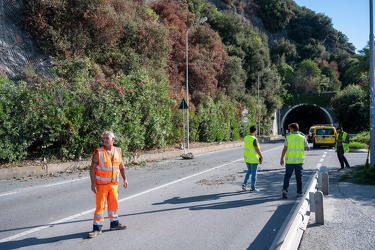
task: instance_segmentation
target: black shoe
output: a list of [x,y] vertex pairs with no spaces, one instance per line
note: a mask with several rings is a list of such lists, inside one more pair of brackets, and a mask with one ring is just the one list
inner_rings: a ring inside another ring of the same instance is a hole
[[287,191],[285,190],[282,191],[282,196],[283,198],[287,198]]
[[93,225],[93,230],[90,232],[89,232],[88,236],[89,238],[93,238],[97,236],[97,235],[102,233],[101,229],[102,227],[102,225]]
[[98,231],[94,230],[90,232],[89,232],[88,236],[89,238],[93,238],[97,236],[97,235],[102,233],[102,231]]
[[346,166],[346,168],[350,168],[350,166]]
[[127,228],[127,225],[126,224],[122,225],[123,224],[119,223],[119,221],[112,221],[110,225],[110,229],[111,231],[114,230],[123,230]]

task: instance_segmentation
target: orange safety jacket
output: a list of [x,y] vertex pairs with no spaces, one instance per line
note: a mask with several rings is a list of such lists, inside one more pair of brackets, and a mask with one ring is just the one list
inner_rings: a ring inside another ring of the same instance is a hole
[[107,152],[104,147],[100,147],[93,152],[97,152],[98,158],[98,164],[95,170],[95,174],[96,184],[100,185],[107,184],[117,184],[119,183],[119,179],[120,165],[122,161],[122,155],[121,148],[115,147],[114,150],[113,162],[110,157],[110,156]]

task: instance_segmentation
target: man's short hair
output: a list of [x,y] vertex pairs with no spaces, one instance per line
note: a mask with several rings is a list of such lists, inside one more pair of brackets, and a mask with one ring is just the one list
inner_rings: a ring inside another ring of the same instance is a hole
[[115,138],[115,136],[113,132],[111,131],[105,131],[102,133],[102,137],[104,137],[104,135],[110,135],[114,140]]
[[250,133],[252,133],[256,131],[257,129],[255,125],[254,125],[250,127]]
[[299,131],[299,127],[298,123],[292,123],[288,125],[289,130],[291,128],[295,131]]
[[339,126],[335,129],[338,130],[342,130],[342,128],[343,127]]

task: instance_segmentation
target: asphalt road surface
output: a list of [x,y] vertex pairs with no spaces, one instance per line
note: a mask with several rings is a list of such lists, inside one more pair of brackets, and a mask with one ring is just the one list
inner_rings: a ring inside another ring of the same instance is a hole
[[[294,205],[300,198],[295,197],[296,187],[294,176],[292,176],[289,191],[290,198],[284,200],[281,196],[284,169],[279,163],[283,142],[276,142],[260,144],[265,162],[259,166],[257,187],[261,192],[242,191],[241,187],[246,171],[246,166],[243,161],[243,147],[239,147],[200,155],[196,155],[194,159],[188,160],[177,158],[164,161],[149,163],[145,166],[132,166],[127,171],[129,186],[126,190],[120,186],[119,193],[119,210],[120,222],[128,224],[128,229],[120,231],[109,231],[109,221],[106,217],[103,226],[103,233],[90,240],[87,235],[92,228],[92,221],[95,204],[94,195],[90,189],[89,172],[69,174],[42,179],[38,178],[31,178],[23,180],[0,181],[0,204],[2,215],[0,219],[0,249],[150,249],[269,249],[284,221]],[[331,147],[307,151],[303,180],[304,184],[323,162],[336,156]]]

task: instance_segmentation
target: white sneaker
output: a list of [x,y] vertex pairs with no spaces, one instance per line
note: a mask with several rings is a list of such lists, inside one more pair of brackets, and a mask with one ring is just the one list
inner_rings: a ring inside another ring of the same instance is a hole
[[254,188],[250,188],[250,192],[260,192],[260,190],[256,188],[252,189]]

